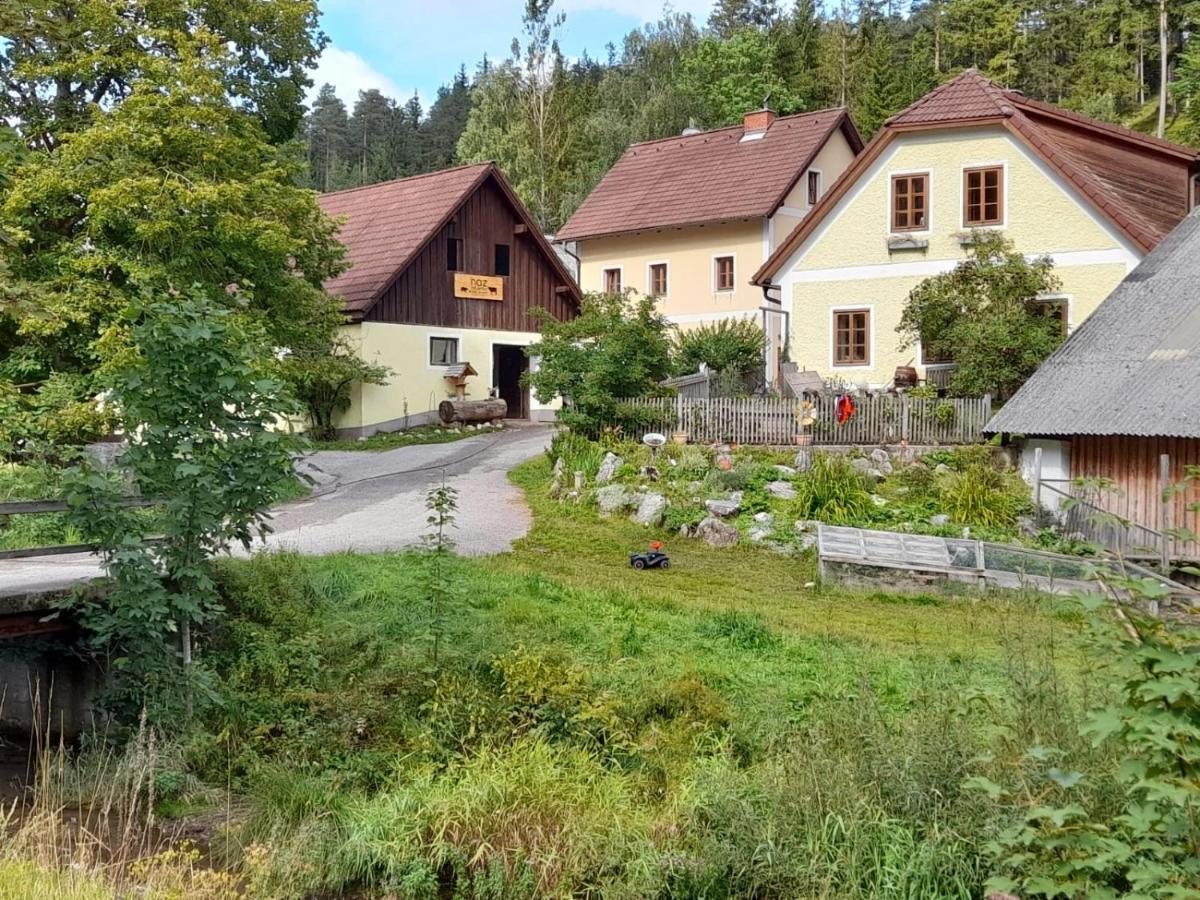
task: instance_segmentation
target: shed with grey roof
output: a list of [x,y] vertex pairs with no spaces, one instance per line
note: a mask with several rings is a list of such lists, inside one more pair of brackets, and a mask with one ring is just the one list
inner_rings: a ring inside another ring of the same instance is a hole
[[1200,500],[1197,480],[1164,501],[1163,490],[1200,472],[1200,440],[1200,208],[1190,213],[1038,370],[986,426],[986,432],[1022,435],[1029,445],[1064,454],[1062,489],[1047,483],[1047,490],[1079,494],[1078,479],[1107,479],[1117,487],[1112,492],[1091,488],[1087,500],[1141,527],[1140,532],[1159,535],[1156,553],[1195,559],[1198,555],[1196,542],[1168,539],[1163,533],[1182,528],[1200,531],[1200,514],[1190,507]]

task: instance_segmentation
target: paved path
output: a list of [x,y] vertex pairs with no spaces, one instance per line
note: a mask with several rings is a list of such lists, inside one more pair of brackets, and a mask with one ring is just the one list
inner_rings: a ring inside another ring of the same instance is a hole
[[[457,528],[451,533],[460,554],[481,555],[505,551],[530,528],[530,516],[519,490],[508,482],[507,473],[514,466],[537,455],[550,444],[551,427],[519,426],[450,443],[410,446],[382,452],[316,452],[305,459],[319,479],[312,497],[282,506],[273,514],[273,532],[262,546],[316,555],[347,550],[373,552],[401,549],[418,543],[426,528],[425,494],[444,474],[448,484],[458,490]],[[0,560],[0,597],[61,589],[96,576],[99,569],[91,555],[78,554],[25,560]]]

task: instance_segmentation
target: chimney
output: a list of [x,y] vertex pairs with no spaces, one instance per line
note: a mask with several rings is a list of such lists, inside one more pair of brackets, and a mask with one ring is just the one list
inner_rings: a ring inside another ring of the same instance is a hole
[[758,110],[745,113],[743,118],[744,132],[752,132],[765,131],[772,123],[776,117],[775,112],[765,105],[764,107]]

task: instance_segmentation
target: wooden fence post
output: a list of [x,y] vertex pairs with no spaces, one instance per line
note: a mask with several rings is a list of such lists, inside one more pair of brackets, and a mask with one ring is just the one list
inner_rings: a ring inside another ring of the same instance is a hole
[[1171,541],[1170,532],[1173,528],[1173,518],[1174,496],[1168,496],[1171,486],[1170,456],[1165,453],[1160,455],[1160,516],[1162,536],[1161,541],[1161,564],[1164,575],[1169,575],[1171,555],[1170,549]]

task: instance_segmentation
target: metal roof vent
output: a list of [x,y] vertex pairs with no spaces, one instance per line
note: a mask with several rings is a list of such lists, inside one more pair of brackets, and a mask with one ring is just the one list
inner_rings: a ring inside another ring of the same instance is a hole
[[680,136],[691,136],[701,134],[703,130],[696,126],[694,118],[690,118],[689,121],[688,126],[683,129]]

